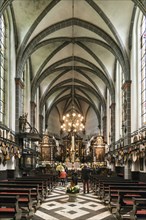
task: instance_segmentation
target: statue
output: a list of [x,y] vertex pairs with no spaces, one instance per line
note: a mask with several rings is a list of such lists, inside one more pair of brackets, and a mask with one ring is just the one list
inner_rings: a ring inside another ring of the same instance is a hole
[[19,131],[21,132],[25,132],[26,130],[27,119],[28,113],[24,113],[23,115],[19,117]]
[[27,119],[28,113],[24,113],[23,115],[19,117],[19,132],[23,133],[24,132],[34,133],[38,133],[37,129],[36,128],[31,126],[31,125],[28,121]]

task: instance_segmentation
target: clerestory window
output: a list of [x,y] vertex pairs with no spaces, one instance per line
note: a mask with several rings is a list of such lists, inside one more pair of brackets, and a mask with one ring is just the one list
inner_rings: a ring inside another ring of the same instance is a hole
[[5,30],[4,19],[2,15],[0,17],[0,122],[3,123],[4,121],[5,104],[5,59],[6,61],[5,56],[5,38],[6,38],[5,34]]
[[146,17],[144,16],[143,15],[141,26],[141,80],[142,78],[141,88],[142,108],[142,124],[145,125],[146,125]]

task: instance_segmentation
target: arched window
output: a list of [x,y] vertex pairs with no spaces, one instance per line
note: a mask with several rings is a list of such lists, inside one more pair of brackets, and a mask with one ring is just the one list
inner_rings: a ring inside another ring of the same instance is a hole
[[141,24],[141,81],[142,79],[141,84],[141,95],[142,101],[141,99],[142,109],[141,107],[142,111],[142,125],[146,125],[146,17],[144,16],[143,16]]
[[4,123],[4,119],[5,105],[5,59],[6,61],[5,54],[5,41],[6,37],[5,34],[5,30],[4,19],[2,15],[0,17],[0,122],[3,123]]

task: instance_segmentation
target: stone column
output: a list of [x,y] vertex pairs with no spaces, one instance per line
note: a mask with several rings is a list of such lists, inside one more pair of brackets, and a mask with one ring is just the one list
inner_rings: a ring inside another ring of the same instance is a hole
[[42,133],[43,133],[43,122],[44,118],[43,115],[40,114],[39,117],[39,132]]
[[131,165],[128,163],[124,165],[124,179],[131,179]]
[[[123,92],[123,119],[122,117],[123,125],[123,134],[124,142],[124,146],[132,144],[131,143],[131,81],[127,81],[123,84],[122,88]],[[127,179],[131,179],[131,165],[132,164],[129,163],[125,164],[124,169],[124,178]]]
[[115,172],[115,163],[111,163],[111,171]]
[[112,103],[110,107],[111,109],[111,146],[113,142],[114,144],[115,140],[115,103]]
[[122,88],[124,96],[123,103],[123,110],[124,114],[123,119],[124,130],[123,135],[127,137],[128,138],[124,139],[124,146],[132,144],[131,143],[131,81],[127,81],[123,84]]
[[24,112],[23,105],[23,94],[24,84],[21,80],[20,78],[15,78],[16,90],[16,132],[19,132],[19,117],[24,113],[23,110]]
[[36,103],[33,101],[30,102],[31,108],[31,126],[34,127],[35,127],[35,113]]
[[107,116],[104,116],[103,119],[103,132],[104,142],[107,142]]

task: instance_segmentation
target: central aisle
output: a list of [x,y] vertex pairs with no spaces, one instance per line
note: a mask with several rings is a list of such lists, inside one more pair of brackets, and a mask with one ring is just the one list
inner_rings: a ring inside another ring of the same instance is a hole
[[83,194],[82,185],[83,184],[80,184],[81,188],[79,195],[78,194],[77,202],[68,202],[68,196],[65,192],[66,187],[59,186],[54,189],[49,196],[37,211],[34,216],[32,220],[115,220],[114,216],[112,215],[96,196],[92,193],[87,194]]

